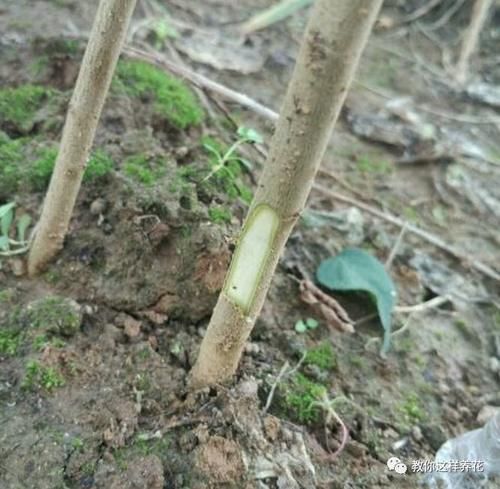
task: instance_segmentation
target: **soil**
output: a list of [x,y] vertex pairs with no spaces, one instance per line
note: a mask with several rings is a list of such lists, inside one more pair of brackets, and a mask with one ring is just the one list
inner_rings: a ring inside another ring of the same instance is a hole
[[[255,185],[266,147],[242,146],[241,156],[253,162],[250,171],[243,165],[228,179],[219,173],[206,179],[214,162],[206,141],[224,151],[236,138],[235,124],[257,129],[269,144],[272,123],[213,94],[198,101],[205,114],[204,121],[181,128],[156,110],[151,94],[134,94],[114,84],[102,115],[94,147],[112,160],[112,170],[82,185],[64,248],[44,274],[32,280],[25,275],[25,255],[0,258],[0,487],[7,489],[264,488],[421,488],[422,475],[411,470],[412,461],[431,460],[445,440],[481,425],[500,405],[500,304],[498,282],[472,269],[469,261],[480,260],[498,269],[499,169],[498,126],[483,121],[496,115],[492,108],[472,101],[451,85],[439,57],[456,49],[456,38],[469,19],[466,8],[430,36],[421,28],[439,20],[453,2],[444,2],[417,23],[396,24],[424,2],[408,2],[387,2],[365,54],[316,183],[416,223],[461,250],[470,260],[461,262],[407,231],[389,270],[398,288],[399,305],[416,305],[439,295],[449,299],[444,305],[413,313],[395,312],[394,328],[406,327],[394,337],[388,355],[379,354],[382,330],[366,297],[339,294],[335,296],[356,323],[354,335],[331,330],[322,315],[301,300],[298,279],[313,278],[319,263],[347,246],[364,247],[384,262],[392,251],[400,230],[386,222],[313,191],[303,218],[293,233],[233,383],[190,393],[186,382],[227,269],[236,236],[248,206],[247,190]],[[134,41],[146,43],[211,78],[248,95],[277,111],[293,67],[306,17],[302,11],[237,43],[234,25],[274,2],[255,0],[237,2],[188,0],[139,3],[132,25]],[[97,3],[72,0],[0,2],[0,89],[36,85],[50,90],[22,125],[0,113],[0,136],[22,143],[23,157],[20,168],[29,172],[43,148],[56,147],[85,44],[74,39],[88,32]],[[37,221],[47,181],[31,180],[8,191],[0,184],[0,204],[16,202],[16,219],[25,213]],[[500,72],[491,62],[498,25],[491,21],[473,68],[484,81],[498,82]],[[325,409],[313,403],[314,392],[325,392],[350,434],[341,454],[342,429]],[[439,132],[441,158],[429,158],[419,132],[422,127]],[[411,96],[404,116],[396,119],[386,102]],[[389,471],[386,461],[395,455],[409,466],[405,476]],[[177,37],[164,36],[150,24],[160,13]],[[139,156],[149,164],[147,178],[130,169],[130,158]],[[294,328],[298,320],[316,319],[319,327],[300,333]],[[286,362],[296,372],[279,376]]]

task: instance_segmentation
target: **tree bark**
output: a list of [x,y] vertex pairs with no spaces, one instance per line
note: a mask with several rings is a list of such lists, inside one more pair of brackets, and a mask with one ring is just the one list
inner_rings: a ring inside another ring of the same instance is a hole
[[461,45],[461,49],[456,67],[455,78],[458,83],[462,85],[466,82],[469,74],[469,64],[471,56],[476,50],[478,46],[481,32],[487,18],[488,13],[493,2],[493,0],[476,0],[473,6],[470,23],[466,31]]
[[101,0],[96,15],[69,107],[54,170],[44,202],[40,219],[37,226],[28,261],[28,273],[33,275],[41,271],[62,247],[79,190],[99,119],[136,2],[136,0]]
[[263,304],[278,261],[290,233],[304,206],[361,54],[383,0],[318,0],[314,6],[272,141],[269,154],[237,246],[222,290],[201,346],[198,358],[191,373],[190,384],[193,389],[228,380],[235,372],[245,344]]

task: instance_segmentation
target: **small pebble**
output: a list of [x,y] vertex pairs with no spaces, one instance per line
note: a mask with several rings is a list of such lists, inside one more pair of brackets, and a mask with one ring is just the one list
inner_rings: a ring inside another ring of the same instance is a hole
[[490,419],[498,413],[500,413],[500,407],[488,405],[484,405],[481,409],[478,414],[476,419],[479,424],[483,425]]
[[460,406],[459,405],[458,410],[460,414],[463,418],[469,418],[473,415],[472,414],[469,408],[465,406]]
[[257,355],[260,351],[260,348],[258,344],[256,343],[246,343],[245,346],[245,352],[249,354]]
[[387,429],[383,431],[383,436],[386,438],[390,438],[394,439],[398,438],[399,434],[398,432],[391,428],[387,428]]
[[413,437],[415,441],[420,441],[423,439],[423,435],[421,430],[419,426],[414,426],[412,429],[412,437]]
[[182,147],[176,148],[175,153],[177,157],[182,158],[186,156],[189,152],[189,148],[185,146],[180,146]]
[[489,366],[490,370],[494,373],[498,373],[500,370],[500,361],[498,358],[494,357],[490,357],[489,362]]
[[398,440],[392,444],[392,450],[395,451],[401,450],[403,448],[407,445],[409,440],[408,437],[405,437]]
[[99,215],[103,213],[106,207],[106,203],[105,199],[101,198],[97,198],[91,203],[90,208],[90,213],[93,215]]
[[131,339],[136,338],[140,333],[141,328],[142,324],[140,321],[138,321],[131,317],[127,317],[125,320],[124,325],[124,331],[127,337]]
[[26,273],[26,269],[25,262],[19,258],[15,258],[10,261],[12,272],[16,277],[20,277]]

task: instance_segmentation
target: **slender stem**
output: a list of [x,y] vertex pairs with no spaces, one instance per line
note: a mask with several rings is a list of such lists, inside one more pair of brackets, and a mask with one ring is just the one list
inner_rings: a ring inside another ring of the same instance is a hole
[[196,388],[229,380],[235,372],[247,339],[260,312],[280,256],[296,221],[304,207],[336,120],[343,104],[356,67],[382,2],[381,0],[336,0],[317,0],[313,9],[271,144],[270,151],[261,176],[223,287],[201,346],[198,359],[191,373],[191,387]]
[[137,0],[101,0],[96,15],[73,94],[70,102],[59,151],[32,244],[28,262],[28,271],[31,276],[40,272],[62,247],[82,180],[90,149],[92,145],[100,116],[132,14]]

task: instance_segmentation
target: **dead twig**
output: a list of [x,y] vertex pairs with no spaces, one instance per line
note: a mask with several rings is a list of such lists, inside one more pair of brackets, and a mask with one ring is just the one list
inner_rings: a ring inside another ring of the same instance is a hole
[[199,87],[216,93],[222,97],[230,100],[274,122],[278,120],[279,114],[244,94],[231,89],[212,80],[204,76],[194,72],[157,54],[153,54],[127,45],[122,51],[130,58],[146,61],[189,81],[193,84]]
[[422,5],[421,7],[416,9],[411,13],[399,20],[394,26],[399,26],[413,22],[428,14],[432,10],[440,4],[443,0],[431,0],[426,4]]
[[262,414],[265,415],[270,407],[275,394],[276,389],[281,380],[285,374],[289,367],[289,364],[287,360],[282,367],[271,387],[270,391],[267,398],[266,403],[262,411]]
[[493,279],[500,282],[500,274],[492,268],[482,262],[467,255],[463,252],[451,246],[440,238],[422,229],[399,218],[356,200],[347,196],[342,195],[328,189],[318,184],[313,184],[313,188],[323,194],[337,201],[349,204],[365,211],[390,223],[399,227],[403,227],[406,225],[407,230],[413,234],[418,236],[444,251],[455,258],[461,261],[464,266],[468,266]]
[[350,318],[347,312],[334,298],[325,293],[320,289],[309,279],[304,279],[299,283],[300,295],[301,300],[315,309],[326,321],[327,325],[331,331],[339,331],[345,333],[354,334],[354,329],[353,322]]
[[441,296],[437,296],[429,300],[415,305],[407,306],[399,306],[395,307],[394,311],[398,313],[416,313],[425,311],[429,309],[436,308],[443,304],[450,301],[447,297]]
[[391,251],[385,263],[385,267],[388,271],[391,268],[393,261],[397,254],[403,238],[407,228],[407,223],[405,222],[399,233],[397,238]]
[[441,16],[442,17],[433,23],[427,24],[424,27],[428,30],[434,30],[438,29],[447,23],[460,9],[465,2],[465,0],[458,0]]
[[281,369],[272,385],[264,407],[262,411],[262,415],[266,414],[272,403],[275,393],[277,387],[283,378],[291,375],[297,371],[301,366],[305,360],[308,352],[304,352],[301,358],[297,363],[292,369],[288,370],[289,366],[288,360],[286,361]]
[[339,447],[332,453],[330,452],[328,459],[332,461],[337,458],[344,449],[349,438],[349,431],[346,425],[342,419],[334,409],[335,404],[342,402],[348,402],[357,408],[357,405],[345,397],[341,396],[333,399],[329,398],[326,392],[323,392],[322,396],[319,400],[312,403],[326,412],[325,425],[325,440],[328,450],[329,450],[327,438],[327,427],[332,418],[339,424],[342,430],[342,438]]

